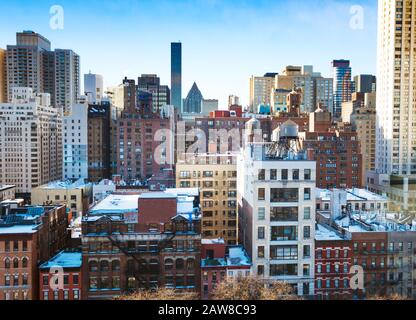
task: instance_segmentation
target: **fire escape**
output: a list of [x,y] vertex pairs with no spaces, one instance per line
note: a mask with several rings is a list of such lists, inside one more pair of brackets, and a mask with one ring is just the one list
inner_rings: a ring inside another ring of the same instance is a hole
[[[113,247],[117,247],[126,257],[132,258],[134,262],[132,267],[127,265],[126,273],[127,277],[125,287],[127,291],[131,293],[138,289],[136,286],[130,286],[129,279],[133,277],[137,282],[139,289],[146,289],[144,290],[154,289],[154,286],[149,285],[148,277],[151,276],[157,277],[158,281],[160,282],[161,269],[160,264],[160,253],[166,249],[172,247],[172,241],[175,236],[175,233],[168,233],[166,232],[161,235],[167,235],[167,237],[158,241],[158,245],[154,248],[149,248],[147,245],[145,250],[143,250],[136,245],[136,240],[126,241],[120,241],[116,239],[116,237],[111,234],[107,236]],[[150,267],[146,260],[152,257],[158,257],[158,265]],[[151,233],[147,234],[151,236]]]

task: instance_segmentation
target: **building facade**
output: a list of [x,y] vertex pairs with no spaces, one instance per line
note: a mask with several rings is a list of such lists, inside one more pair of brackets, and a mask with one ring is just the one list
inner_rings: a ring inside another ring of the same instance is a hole
[[88,106],[85,104],[72,104],[64,114],[63,121],[63,139],[62,143],[63,147],[63,170],[62,179],[66,180],[70,179],[74,180],[83,179],[88,179]]
[[46,94],[34,95],[31,88],[13,88],[13,98],[12,103],[0,104],[0,166],[1,170],[0,177],[0,184],[16,184],[16,194],[29,194],[33,188],[51,181],[60,180],[62,176],[62,111],[50,106],[50,96]]
[[179,41],[175,43],[171,43],[171,99],[170,99],[172,106],[173,104],[180,114],[182,111],[182,45]]
[[92,104],[100,104],[103,98],[104,93],[103,80],[103,76],[98,74],[94,74],[90,73],[84,75],[84,94],[89,97],[88,98],[88,102]]
[[7,57],[7,51],[3,49],[0,48],[0,103],[5,103],[8,101],[7,88],[7,63],[6,65]]
[[[289,144],[297,144],[297,126],[290,123],[283,124],[280,128],[281,138],[273,143],[262,143],[254,140],[253,129],[261,127],[258,122],[253,119],[247,124],[247,144],[238,158],[238,182],[237,186],[238,196],[238,204],[239,236],[240,242],[246,249],[253,263],[252,270],[255,276],[263,277],[268,281],[285,281],[294,286],[297,294],[306,296],[314,294],[314,268],[315,206],[315,191],[316,165],[314,161],[307,160],[305,153],[299,151],[292,153],[285,146],[285,138]],[[290,133],[290,138],[285,134]]]
[[202,237],[208,239],[215,239],[220,238],[224,239],[227,245],[237,245],[237,194],[236,183],[237,175],[236,156],[228,155],[211,154],[201,155],[195,156],[188,155],[187,159],[179,160],[176,166],[176,185],[181,188],[199,188],[200,194],[202,216],[201,227]]
[[335,119],[339,119],[341,117],[342,105],[343,102],[351,101],[351,96],[354,91],[354,84],[352,80],[352,71],[349,60],[334,60],[332,63],[334,77],[333,75],[334,80],[333,85],[334,102],[332,110],[332,115]]

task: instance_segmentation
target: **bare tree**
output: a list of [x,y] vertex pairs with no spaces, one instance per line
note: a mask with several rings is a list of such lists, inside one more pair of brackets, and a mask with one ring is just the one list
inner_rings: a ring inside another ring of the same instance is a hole
[[263,279],[256,277],[250,276],[246,277],[228,278],[217,285],[213,292],[212,299],[215,300],[301,300],[294,292],[293,287],[284,282],[278,282],[266,283]]
[[184,292],[172,289],[166,288],[158,288],[154,290],[141,290],[133,293],[133,294],[121,296],[116,298],[115,300],[174,300],[198,300],[199,296],[197,293],[188,291]]
[[402,296],[398,294],[392,294],[394,295],[381,296],[379,295],[371,296],[366,300],[392,300],[390,301],[397,300],[410,300],[406,297]]

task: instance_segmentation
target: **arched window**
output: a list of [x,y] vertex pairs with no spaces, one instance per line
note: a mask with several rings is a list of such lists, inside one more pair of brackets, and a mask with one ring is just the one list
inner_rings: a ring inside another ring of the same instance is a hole
[[179,270],[183,270],[184,268],[184,260],[182,259],[177,259],[176,262],[176,269]]
[[11,262],[9,258],[6,258],[5,261],[5,267],[6,269],[10,269],[10,266]]
[[22,260],[22,266],[23,268],[27,268],[28,264],[28,260],[25,256]]
[[171,270],[173,269],[173,265],[174,263],[172,259],[166,259],[165,262],[165,270]]
[[95,261],[90,261],[89,264],[89,270],[92,272],[97,272],[98,270],[98,263]]
[[128,260],[127,263],[127,270],[129,274],[130,272],[130,274],[134,272],[135,268],[134,261],[132,260]]
[[19,268],[19,259],[18,258],[14,258],[13,261],[13,268],[17,268],[15,269]]
[[102,261],[100,263],[100,270],[103,272],[108,272],[109,270],[109,262],[106,260]]
[[188,259],[187,262],[187,269],[189,270],[193,270],[195,267],[195,260],[193,259]]
[[115,271],[119,271],[120,269],[120,261],[118,260],[113,260],[112,263],[112,270]]

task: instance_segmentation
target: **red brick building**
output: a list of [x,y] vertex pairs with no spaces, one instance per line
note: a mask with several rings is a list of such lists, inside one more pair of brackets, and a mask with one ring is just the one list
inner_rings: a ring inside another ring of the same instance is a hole
[[351,241],[334,230],[326,226],[317,224],[315,236],[315,295],[316,299],[335,300],[340,300],[351,299],[352,295],[352,290],[350,287],[350,281],[351,277],[350,272],[352,264],[352,254]]
[[[82,275],[81,271],[82,261],[82,253],[80,252],[62,251],[54,257],[40,266],[39,285],[40,290],[39,294],[40,300],[81,300],[82,282]],[[58,274],[58,278],[54,280],[55,272],[62,269],[62,274]],[[50,286],[51,282],[56,285],[56,288]]]
[[68,245],[69,241],[68,223],[67,218],[66,206],[24,207],[12,207],[9,205],[0,206],[0,300],[39,300],[39,264],[48,260],[54,255]]
[[251,262],[245,250],[242,246],[227,246],[223,239],[203,239],[201,242],[201,299],[209,299],[216,286],[227,278],[232,278],[240,276],[246,276],[250,275]]
[[199,292],[200,266],[200,232],[199,191],[191,189],[175,190],[164,192],[153,192],[126,195],[114,194],[105,199],[90,210],[89,214],[83,218],[82,224],[83,240],[82,293],[83,299],[110,299],[116,296],[129,293],[141,289],[148,289],[158,287],[170,287],[180,290],[191,290]]

